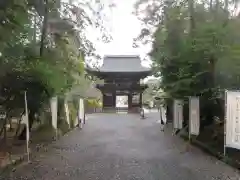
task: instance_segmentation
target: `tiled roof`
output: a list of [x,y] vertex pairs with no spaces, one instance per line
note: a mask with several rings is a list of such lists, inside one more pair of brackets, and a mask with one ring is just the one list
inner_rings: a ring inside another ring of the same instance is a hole
[[104,57],[103,61],[103,65],[97,69],[97,71],[102,72],[148,72],[152,69],[142,66],[140,57],[139,56],[131,55],[108,55]]

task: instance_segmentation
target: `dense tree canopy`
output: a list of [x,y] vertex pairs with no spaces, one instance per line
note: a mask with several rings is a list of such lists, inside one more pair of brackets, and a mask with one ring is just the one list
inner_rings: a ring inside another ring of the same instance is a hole
[[239,89],[239,59],[240,48],[239,44],[240,38],[239,26],[240,21],[238,13],[238,2],[227,0],[209,0],[196,1],[190,0],[186,1],[178,0],[171,0],[153,1],[140,0],[136,5],[136,13],[145,26],[136,40],[146,43],[152,42],[152,49],[149,54],[153,62],[153,67],[155,71],[155,76],[161,77],[161,88],[173,98],[185,98],[189,96],[201,96],[201,104],[203,119],[207,119],[210,123],[214,116],[222,114],[224,105],[219,102],[219,97],[223,97],[223,93],[225,89]]
[[102,40],[106,42],[110,40],[110,36],[108,35],[104,25],[103,12],[104,8],[108,8],[107,0],[104,7],[100,1],[77,1],[71,0],[67,1],[55,0],[1,0],[0,3],[0,88],[0,103],[8,112],[19,108],[24,110],[24,103],[23,99],[24,91],[27,91],[30,114],[30,121],[32,122],[33,116],[40,108],[43,103],[47,102],[51,96],[58,95],[63,95],[76,86],[80,86],[85,81],[81,80],[84,76],[84,61],[86,57],[97,57],[93,44],[88,38],[86,32],[90,26],[99,31],[102,36]]

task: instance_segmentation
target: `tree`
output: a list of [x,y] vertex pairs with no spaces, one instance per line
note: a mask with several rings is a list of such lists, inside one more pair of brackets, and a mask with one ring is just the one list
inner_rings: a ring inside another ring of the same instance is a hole
[[173,98],[184,98],[188,96],[201,96],[201,127],[213,123],[213,116],[220,116],[223,112],[222,104],[219,101],[219,95],[223,92],[224,88],[234,88],[239,87],[238,82],[239,75],[236,72],[239,66],[235,59],[240,51],[239,46],[234,42],[239,42],[239,34],[236,30],[238,26],[238,17],[227,8],[230,6],[236,6],[236,2],[230,1],[194,1],[190,0],[186,1],[177,0],[167,1],[142,1],[137,2],[137,7],[143,6],[147,7],[145,16],[141,15],[143,21],[146,25],[137,39],[145,42],[146,38],[152,42],[152,49],[149,54],[153,62],[153,67],[155,71],[155,75],[161,79],[161,83],[160,87]]
[[[34,114],[38,112],[43,104],[47,102],[50,97],[56,95],[63,95],[74,87],[80,85],[79,76],[84,75],[84,61],[87,56],[97,56],[93,45],[86,35],[87,28],[90,26],[99,28],[101,32],[104,42],[110,39],[104,27],[104,21],[102,18],[102,10],[104,9],[100,1],[82,2],[77,3],[73,1],[66,3],[59,0],[29,0],[23,1],[5,0],[0,3],[2,16],[0,20],[1,24],[0,29],[1,34],[0,51],[1,55],[0,60],[1,65],[0,76],[1,105],[5,106],[8,109],[24,109],[23,98],[24,100],[24,91],[27,91],[28,97],[29,110],[30,130],[34,119]],[[21,140],[25,138],[25,129],[20,136]]]

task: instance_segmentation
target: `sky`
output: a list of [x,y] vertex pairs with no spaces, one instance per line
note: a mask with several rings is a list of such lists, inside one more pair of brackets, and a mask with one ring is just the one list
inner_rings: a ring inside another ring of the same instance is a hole
[[[97,51],[101,56],[109,54],[114,55],[140,55],[142,59],[143,58],[145,57],[150,50],[151,46],[152,45],[145,45],[138,48],[133,48],[132,46],[133,42],[133,38],[136,38],[139,34],[141,30],[141,23],[133,13],[134,7],[133,7],[136,0],[121,0],[117,1],[116,2],[116,7],[113,8],[107,17],[108,21],[106,24],[108,28],[109,29],[113,39],[110,43],[104,43],[100,41],[96,41],[96,37],[94,37],[94,32],[90,31],[89,32],[90,36],[91,36],[94,43]],[[150,66],[150,61],[144,61],[142,64],[145,66]]]

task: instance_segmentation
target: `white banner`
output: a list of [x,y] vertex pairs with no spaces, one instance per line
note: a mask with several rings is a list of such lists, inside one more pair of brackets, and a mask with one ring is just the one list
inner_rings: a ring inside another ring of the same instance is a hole
[[69,126],[70,126],[70,114],[69,107],[67,101],[65,101],[64,104],[66,116],[66,120]]
[[182,129],[183,123],[183,101],[181,100],[174,100],[174,109],[173,107],[174,111],[173,117],[174,121],[173,119],[173,125],[174,129]]
[[190,128],[190,134],[195,135],[199,135],[200,123],[200,119],[199,102],[199,98],[197,97],[190,97],[189,108],[189,116],[190,124],[189,122]]
[[53,97],[52,99],[51,97],[50,104],[51,111],[52,117],[52,127],[55,129],[57,129],[57,108],[58,104],[57,106],[58,100],[57,102],[57,97]]
[[28,162],[30,161],[29,154],[29,141],[30,137],[29,128],[29,124],[28,109],[27,97],[26,90],[24,94],[25,106],[25,115],[22,116],[23,119],[21,119],[25,122],[26,126],[26,146],[27,152]]
[[28,120],[26,116],[26,114],[23,114],[21,117],[21,124],[23,124],[27,125],[28,124]]
[[79,114],[78,114],[81,121],[81,124],[79,124],[82,128],[83,121],[84,123],[84,101],[81,97],[79,100]]
[[234,91],[226,91],[226,129],[226,137],[225,146],[234,148],[239,149],[240,149],[240,92]]

